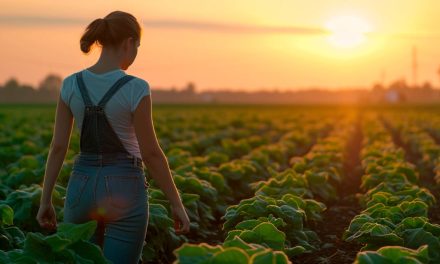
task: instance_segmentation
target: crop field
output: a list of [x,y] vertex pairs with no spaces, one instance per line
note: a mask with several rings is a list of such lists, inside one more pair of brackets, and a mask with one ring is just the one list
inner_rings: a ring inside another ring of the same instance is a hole
[[[255,106],[233,105],[154,105],[153,112],[155,130],[191,222],[190,232],[182,236],[175,233],[169,203],[148,172],[148,163],[145,172],[149,185],[149,222],[142,255],[144,263],[227,264],[304,263],[440,263],[440,213],[438,204],[440,180],[440,106]],[[55,105],[1,105],[0,110],[0,263],[107,263],[99,247],[88,241],[98,225],[93,220],[79,225],[63,223],[63,208],[66,190],[74,159],[79,152],[79,135],[75,126],[69,148],[52,196],[59,226],[54,234],[41,228],[36,220],[49,146],[52,139]]]

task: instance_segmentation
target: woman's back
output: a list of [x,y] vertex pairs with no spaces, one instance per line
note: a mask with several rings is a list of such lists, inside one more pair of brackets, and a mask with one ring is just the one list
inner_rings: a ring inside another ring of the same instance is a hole
[[[132,121],[133,113],[143,97],[149,95],[151,91],[148,82],[140,78],[135,78],[128,82],[110,99],[106,105],[105,110],[108,119],[115,132],[128,152],[137,157],[141,158],[139,146],[136,136]],[[97,74],[92,72],[87,69],[82,70],[83,79],[92,102],[95,106],[101,100],[104,95],[117,80],[126,75],[124,71],[120,69],[113,70],[102,74]],[[84,113],[84,104],[74,73],[65,78],[61,90],[61,99],[69,106],[74,116],[76,126],[80,134]]]

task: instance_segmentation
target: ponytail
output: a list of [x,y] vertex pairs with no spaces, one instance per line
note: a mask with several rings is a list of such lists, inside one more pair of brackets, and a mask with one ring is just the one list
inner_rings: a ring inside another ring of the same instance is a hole
[[82,52],[86,54],[89,53],[93,44],[97,43],[101,46],[106,47],[117,47],[125,38],[132,37],[136,41],[140,40],[141,34],[141,26],[135,17],[128,13],[121,11],[113,11],[105,17],[96,19],[88,25],[80,40],[80,48]]

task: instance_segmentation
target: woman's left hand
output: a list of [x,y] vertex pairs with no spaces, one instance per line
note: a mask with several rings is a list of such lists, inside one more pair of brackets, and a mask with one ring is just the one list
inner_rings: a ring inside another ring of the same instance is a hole
[[37,214],[36,220],[37,220],[41,227],[51,230],[56,230],[57,224],[56,215],[54,207],[52,203],[48,204],[40,204],[39,210]]

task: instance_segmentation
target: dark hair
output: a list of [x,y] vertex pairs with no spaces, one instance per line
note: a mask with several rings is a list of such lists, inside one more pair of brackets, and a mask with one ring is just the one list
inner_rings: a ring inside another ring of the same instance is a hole
[[121,44],[123,40],[129,37],[133,37],[135,41],[140,40],[142,32],[140,24],[134,16],[128,13],[121,11],[113,11],[103,18],[96,19],[88,25],[80,40],[80,47],[82,52],[88,54],[93,44],[97,43],[104,47],[117,47]]

